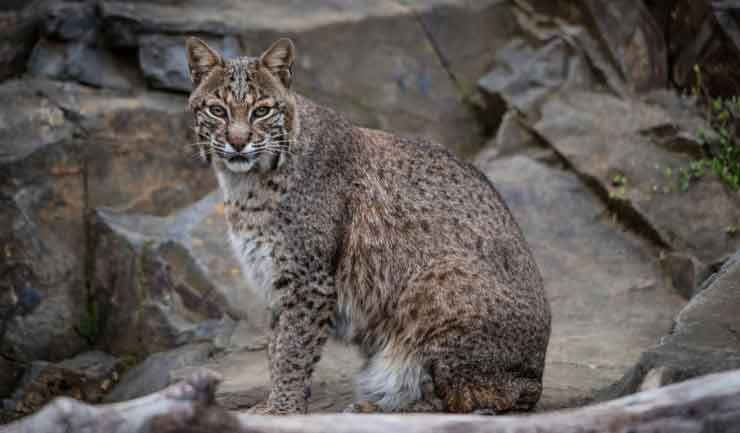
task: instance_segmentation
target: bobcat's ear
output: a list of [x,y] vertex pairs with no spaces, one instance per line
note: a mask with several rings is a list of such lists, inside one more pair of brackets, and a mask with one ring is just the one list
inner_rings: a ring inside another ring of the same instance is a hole
[[290,85],[292,72],[292,68],[295,56],[295,50],[293,42],[289,39],[283,38],[277,41],[260,56],[260,63],[279,79],[287,89]]
[[223,61],[220,55],[202,40],[195,37],[188,37],[186,41],[186,47],[187,57],[191,80],[196,88],[211,69],[218,65],[223,65]]

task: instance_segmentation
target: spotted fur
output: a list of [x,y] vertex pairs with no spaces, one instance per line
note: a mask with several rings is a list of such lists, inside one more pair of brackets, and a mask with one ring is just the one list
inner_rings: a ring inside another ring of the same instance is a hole
[[438,145],[422,139],[397,137],[383,132],[354,127],[341,116],[290,91],[294,47],[289,40],[278,41],[260,57],[225,60],[200,40],[188,39],[188,58],[194,85],[190,100],[202,153],[209,158],[224,194],[226,216],[233,248],[251,285],[265,296],[272,314],[271,335],[268,351],[271,384],[269,400],[251,409],[255,414],[305,413],[312,371],[330,334],[359,347],[368,360],[357,381],[358,401],[350,410],[395,412],[404,411],[497,412],[531,408],[540,398],[545,357],[550,331],[550,311],[539,272],[517,224],[493,186],[480,172]]

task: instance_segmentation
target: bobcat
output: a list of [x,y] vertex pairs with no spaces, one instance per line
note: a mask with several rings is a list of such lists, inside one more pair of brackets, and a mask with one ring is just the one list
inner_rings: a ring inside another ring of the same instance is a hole
[[295,49],[290,39],[278,40],[258,58],[225,59],[198,38],[188,38],[186,48],[193,89],[189,99],[201,156],[212,165],[223,193],[231,242],[249,284],[265,295],[271,312],[271,332],[268,353],[271,386],[268,400],[248,410],[258,414],[306,413],[312,372],[330,335],[357,346],[367,359],[357,381],[357,401],[347,411],[376,412],[413,412],[498,413],[516,409],[531,409],[539,399],[550,328],[550,312],[540,275],[518,225],[492,184],[476,169],[436,143],[420,138],[404,138],[380,131],[355,127],[334,111],[318,105],[290,90]]

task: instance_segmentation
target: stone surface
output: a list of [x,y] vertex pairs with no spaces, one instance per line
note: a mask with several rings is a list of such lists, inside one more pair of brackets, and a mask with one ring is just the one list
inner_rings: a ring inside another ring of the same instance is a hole
[[546,409],[572,406],[592,398],[598,390],[613,384],[636,362],[643,351],[656,343],[670,328],[672,318],[685,302],[664,283],[655,252],[650,246],[613,223],[606,207],[572,174],[542,165],[523,157],[499,159],[480,166],[498,188],[520,224],[542,273],[553,313],[552,334],[548,351],[541,408]]
[[36,40],[41,20],[38,8],[34,5],[23,9],[0,10],[0,26],[3,30],[3,36],[0,40],[0,80],[19,75],[24,72],[26,61]]
[[497,53],[495,67],[477,83],[486,99],[489,108],[500,104],[499,99],[508,107],[516,109],[531,116],[536,112],[542,102],[550,95],[561,88],[565,91],[575,89],[586,89],[592,87],[595,81],[586,58],[565,40],[556,36],[540,47],[535,48],[525,39],[513,39]]
[[[184,49],[185,43],[185,37],[171,37],[160,35],[144,35],[140,37],[139,60],[143,74],[153,87],[178,90],[188,93],[192,87],[188,69],[186,54]],[[227,57],[237,57],[241,54],[238,40],[233,36],[226,36],[218,39],[210,38],[205,38],[206,42],[220,53]]]
[[101,87],[125,90],[132,88],[136,80],[135,76],[136,72],[131,70],[112,53],[90,41],[85,40],[64,42],[43,38],[35,46],[28,61],[28,70],[31,74],[65,80],[72,80],[97,87]]
[[740,93],[740,80],[735,72],[740,66],[740,18],[740,7],[736,2],[728,1],[690,0],[677,0],[667,4],[654,7],[656,14],[663,14],[667,36],[670,42],[669,52],[672,68],[672,77],[675,84],[686,89],[696,85],[695,67],[700,66],[703,90],[715,97],[731,97]]
[[59,40],[81,40],[97,27],[95,8],[95,4],[91,2],[81,2],[59,1],[50,3],[45,8],[42,20],[42,30],[45,36]]
[[689,253],[708,265],[721,261],[740,247],[740,237],[734,236],[728,228],[740,221],[740,195],[725,185],[713,174],[707,173],[701,178],[688,181],[687,172],[695,158],[692,151],[675,145],[683,134],[693,135],[697,130],[688,129],[692,124],[671,115],[658,105],[651,105],[635,100],[621,100],[605,94],[575,92],[550,100],[542,107],[542,120],[535,125],[536,131],[556,149],[573,167],[576,171],[594,182],[602,192],[634,219],[634,225],[651,237],[676,251]]
[[661,263],[666,274],[671,277],[671,282],[675,290],[687,299],[690,299],[698,293],[702,284],[711,273],[710,267],[702,263],[694,257],[683,253],[669,253],[661,257]]
[[13,418],[29,414],[36,411],[56,397],[65,396],[92,403],[100,403],[103,397],[114,385],[122,368],[121,362],[117,358],[102,352],[94,351],[84,353],[58,363],[50,363],[42,361],[33,361],[12,397],[2,402],[5,415]]
[[520,113],[513,109],[506,112],[502,119],[496,135],[476,157],[477,164],[484,166],[497,158],[505,158],[517,155],[527,156],[535,160],[549,164],[555,164],[559,162],[558,156],[541,138],[535,135]]
[[184,98],[166,96],[150,101],[140,97],[119,98],[117,103],[114,98],[96,98],[88,104],[101,112],[85,124],[88,132],[87,143],[91,150],[88,154],[88,190],[90,207],[105,206],[116,210],[157,215],[167,215],[200,199],[216,187],[216,182],[210,168],[201,162],[197,157],[190,131],[190,114],[186,112],[186,102]]
[[490,70],[495,61],[494,57],[513,36],[520,33],[510,2],[498,0],[461,1],[456,0],[436,0],[432,1],[406,1],[400,2],[415,11],[430,40],[465,97],[469,97],[475,91],[477,80]]
[[170,383],[172,372],[184,367],[203,364],[213,352],[215,348],[209,343],[198,343],[182,346],[168,351],[155,353],[148,357],[144,361],[121,376],[120,381],[105,398],[105,402],[116,402],[133,399],[165,388]]
[[266,315],[264,305],[257,299],[243,280],[227,239],[220,192],[214,192],[192,206],[167,217],[127,214],[98,208],[94,223],[94,264],[92,288],[98,306],[100,331],[99,342],[113,353],[134,353],[142,355],[169,349],[188,342],[212,338],[232,331],[236,320],[248,320],[258,329],[262,329]]
[[607,2],[600,0],[582,0],[583,7],[590,15],[590,20],[593,24],[592,28],[606,47],[609,57],[616,63],[632,89],[641,92],[665,87],[668,81],[668,67],[667,48],[663,31],[649,11],[642,0],[611,0]]
[[708,374],[740,368],[740,317],[737,313],[740,309],[740,251],[728,260],[724,266],[706,282],[705,286],[677,316],[671,332],[661,340],[659,344],[643,353],[637,365],[627,373],[619,383],[604,392],[601,397],[605,399],[635,392],[638,388],[653,371],[663,370],[660,382],[661,386]]
[[0,86],[0,107],[13,107],[13,110],[0,110],[0,135],[4,136],[0,152],[0,231],[2,285],[4,291],[13,290],[20,308],[3,323],[4,332],[0,344],[0,356],[23,363],[38,359],[56,361],[73,355],[86,346],[86,342],[77,331],[85,316],[84,260],[79,253],[86,243],[84,224],[84,186],[82,146],[74,137],[75,126],[52,100],[39,94],[23,81],[9,81]]
[[[188,377],[201,366],[219,372],[225,378],[216,393],[216,400],[220,406],[230,410],[245,410],[257,403],[265,400],[269,392],[269,374],[266,350],[252,351],[239,350],[217,356],[200,366],[176,370],[171,373],[171,379],[176,380]],[[346,346],[330,341],[324,349],[322,358],[316,366],[311,385],[311,396],[309,400],[309,412],[340,412],[353,402],[354,392],[354,377],[362,366],[362,359],[356,351]]]

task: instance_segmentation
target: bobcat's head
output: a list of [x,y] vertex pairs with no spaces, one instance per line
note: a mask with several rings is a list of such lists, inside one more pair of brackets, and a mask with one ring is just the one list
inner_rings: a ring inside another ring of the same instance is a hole
[[202,158],[209,162],[213,161],[236,173],[244,173],[254,169],[268,170],[277,168],[291,150],[291,144],[297,133],[297,123],[294,98],[290,90],[291,70],[294,58],[294,45],[289,39],[280,39],[258,58],[244,57],[226,60],[199,38],[190,37],[186,44],[190,74],[194,87],[189,100],[189,106],[195,117],[196,144]]

